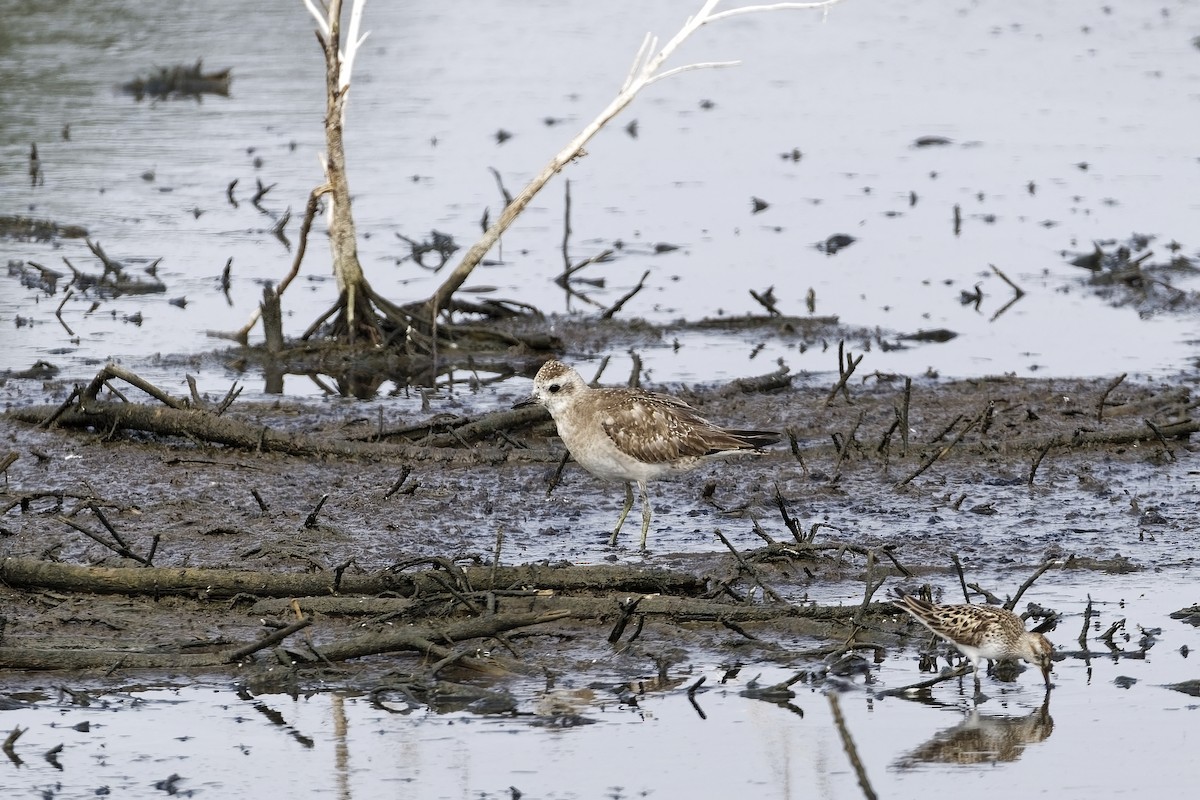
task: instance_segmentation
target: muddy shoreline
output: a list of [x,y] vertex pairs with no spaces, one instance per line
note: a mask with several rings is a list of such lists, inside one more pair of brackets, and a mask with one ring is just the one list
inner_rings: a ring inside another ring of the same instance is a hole
[[[230,679],[367,690],[397,671],[427,679],[492,680],[507,674],[572,674],[620,652],[633,673],[656,661],[673,664],[728,655],[818,666],[840,646],[894,649],[912,633],[867,585],[921,585],[931,576],[954,575],[951,553],[962,562],[965,580],[1004,599],[1046,560],[1084,585],[1091,575],[1159,569],[1191,562],[1170,543],[1193,523],[1196,511],[1129,498],[1122,516],[1157,544],[1131,556],[1086,533],[1107,511],[1080,509],[1079,534],[1065,533],[1057,516],[1049,531],[1019,513],[1017,537],[975,533],[975,523],[1010,514],[1004,495],[1053,505],[1067,483],[1091,497],[1110,497],[1123,483],[1176,480],[1194,454],[1191,382],[995,378],[957,381],[876,376],[840,384],[812,376],[676,390],[713,420],[748,420],[789,433],[795,444],[655,486],[656,515],[647,556],[626,538],[609,550],[606,526],[621,494],[569,464],[547,499],[562,450],[547,419],[504,411],[446,416],[433,408],[385,422],[355,406],[232,403],[226,411],[173,409],[124,385],[130,408],[104,393],[91,408],[60,413],[48,430],[36,425],[61,409],[55,405],[11,407],[0,421],[11,460],[2,493],[4,660],[44,668],[58,653],[101,653],[90,661],[59,659],[74,685],[169,678],[188,668],[212,676],[215,659],[306,617],[311,623],[292,640],[263,647],[216,670]],[[212,583],[108,588],[15,577],[14,566],[40,563],[67,568],[237,571],[264,579],[315,578],[322,590],[216,591]],[[435,646],[321,662],[321,650],[366,634],[383,635],[399,626],[418,626]],[[444,636],[466,621],[557,612],[562,617],[471,641]],[[216,420],[259,432],[257,441],[202,441]],[[157,671],[134,667],[135,654],[175,654]],[[580,575],[571,585],[538,582],[536,569]],[[503,570],[522,567],[535,573],[487,580],[497,553]],[[37,673],[5,671],[7,680],[38,683]],[[344,592],[336,581],[367,581],[362,592]],[[205,421],[191,428],[168,415]],[[476,439],[454,435],[475,426]],[[907,443],[897,430],[907,419]]]

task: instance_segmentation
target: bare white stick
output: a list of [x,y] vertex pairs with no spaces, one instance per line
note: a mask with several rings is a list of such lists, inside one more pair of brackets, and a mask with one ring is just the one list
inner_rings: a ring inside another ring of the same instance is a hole
[[425,304],[425,311],[432,320],[515,219],[549,180],[569,162],[582,154],[584,145],[606,124],[629,104],[641,90],[655,82],[691,70],[735,65],[739,62],[709,62],[686,65],[663,72],[657,71],[688,37],[710,22],[750,13],[783,10],[827,9],[841,0],[819,0],[815,2],[786,2],[768,5],[749,6],[713,13],[720,0],[705,0],[699,12],[686,20],[680,30],[656,53],[658,38],[647,33],[635,56],[629,74],[616,97],[544,167],[506,207],[497,219],[467,252],[455,268]]

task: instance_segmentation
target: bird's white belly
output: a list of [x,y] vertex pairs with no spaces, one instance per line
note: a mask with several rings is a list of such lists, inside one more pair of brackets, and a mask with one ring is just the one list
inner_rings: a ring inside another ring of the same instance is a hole
[[690,468],[694,464],[692,459],[685,459],[686,463],[679,462],[649,463],[637,459],[621,451],[599,424],[587,425],[574,425],[570,419],[556,420],[559,435],[574,459],[590,473],[604,480],[621,482],[634,481],[647,481]]

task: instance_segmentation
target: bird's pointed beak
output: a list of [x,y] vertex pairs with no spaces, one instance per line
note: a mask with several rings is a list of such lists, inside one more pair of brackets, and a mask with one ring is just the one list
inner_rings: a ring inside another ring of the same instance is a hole
[[512,408],[515,409],[525,408],[537,404],[537,400],[532,395],[513,404]]

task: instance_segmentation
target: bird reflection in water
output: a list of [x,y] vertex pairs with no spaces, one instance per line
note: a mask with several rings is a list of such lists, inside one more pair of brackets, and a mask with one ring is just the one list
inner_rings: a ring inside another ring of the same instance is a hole
[[926,742],[898,759],[892,766],[896,769],[913,769],[925,764],[946,764],[969,765],[991,764],[1018,760],[1028,746],[1042,742],[1052,734],[1054,723],[1049,711],[1049,691],[1041,707],[1032,713],[1024,716],[989,715],[980,712],[978,707],[973,708],[961,722],[936,734]]

